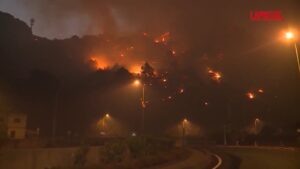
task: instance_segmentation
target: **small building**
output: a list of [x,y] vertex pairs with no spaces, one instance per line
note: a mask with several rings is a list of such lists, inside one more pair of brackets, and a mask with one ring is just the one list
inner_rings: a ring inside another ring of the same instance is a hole
[[10,113],[3,115],[5,114],[0,115],[0,123],[1,127],[5,129],[7,132],[7,136],[11,139],[24,139],[26,136],[27,128],[26,130],[27,122],[27,115],[22,113]]

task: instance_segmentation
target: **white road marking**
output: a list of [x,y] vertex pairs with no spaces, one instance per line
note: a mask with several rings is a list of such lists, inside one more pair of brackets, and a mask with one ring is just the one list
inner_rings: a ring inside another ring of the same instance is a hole
[[218,162],[212,169],[217,169],[221,166],[222,162],[222,160],[217,154],[213,154],[213,156],[217,158]]

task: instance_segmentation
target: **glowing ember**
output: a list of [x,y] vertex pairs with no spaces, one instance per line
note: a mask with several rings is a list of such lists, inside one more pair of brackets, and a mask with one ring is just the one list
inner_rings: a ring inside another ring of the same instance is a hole
[[170,32],[167,32],[165,33],[160,36],[156,38],[155,38],[154,42],[157,43],[165,43],[169,40],[170,36]]
[[222,76],[220,72],[217,72],[209,68],[208,71],[209,74],[212,80],[219,81],[221,80]]
[[168,99],[172,99],[172,96],[168,96]]
[[179,92],[180,94],[184,93],[184,89],[180,89]]
[[161,81],[166,82],[167,82],[167,79],[165,78]]
[[208,106],[208,102],[204,102],[204,105],[207,106]]
[[176,55],[176,51],[174,50],[172,50],[172,54],[175,55]]
[[255,98],[255,94],[251,92],[247,92],[249,93],[246,93],[246,95],[250,100],[251,98],[251,100]]
[[213,78],[216,80],[220,80],[222,76],[221,75],[219,72],[215,72]]
[[259,89],[258,92],[260,93],[264,93],[264,90],[263,89]]

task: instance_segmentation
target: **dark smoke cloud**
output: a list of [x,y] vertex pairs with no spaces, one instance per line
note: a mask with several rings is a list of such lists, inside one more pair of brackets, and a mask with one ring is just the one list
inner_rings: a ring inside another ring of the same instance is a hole
[[212,27],[216,27],[224,24],[233,26],[238,22],[247,22],[249,10],[260,7],[261,8],[265,7],[265,10],[273,10],[271,9],[290,7],[289,2],[279,3],[281,1],[275,1],[262,3],[258,1],[246,1],[236,0],[228,2],[206,1],[194,1],[170,0],[160,1],[156,0],[152,1],[128,0],[34,0],[4,0],[0,3],[2,7],[1,9],[17,15],[28,22],[30,17],[36,18],[35,34],[50,37],[57,37],[61,38],[77,34],[81,35],[90,34],[124,32],[140,31],[140,30],[157,32],[166,31],[175,31],[184,37],[190,37],[202,31],[201,35],[205,35],[207,31],[210,31]]

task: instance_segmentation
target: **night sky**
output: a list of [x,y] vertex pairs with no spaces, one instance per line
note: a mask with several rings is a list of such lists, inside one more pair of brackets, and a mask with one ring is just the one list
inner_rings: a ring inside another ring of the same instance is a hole
[[[0,34],[6,37],[1,40],[0,61],[0,99],[3,111],[23,112],[28,114],[30,128],[40,127],[47,134],[51,129],[51,119],[54,111],[58,112],[58,125],[62,135],[69,129],[84,133],[90,125],[105,112],[109,112],[132,130],[138,128],[141,108],[139,102],[141,89],[134,88],[131,83],[136,78],[135,74],[146,61],[156,70],[156,80],[152,85],[146,86],[146,96],[150,102],[145,113],[148,117],[146,126],[149,131],[161,131],[178,122],[182,118],[187,117],[207,131],[219,128],[226,123],[242,128],[247,126],[258,116],[267,124],[279,127],[291,126],[300,122],[300,79],[293,44],[282,39],[283,31],[300,30],[300,2],[289,0],[234,0],[229,2],[181,0],[154,0],[150,1],[132,0],[67,0],[63,1],[35,0],[0,0],[0,11],[13,15],[27,24],[15,25],[2,18],[7,14],[1,13],[0,24],[7,25],[0,29]],[[251,21],[249,17],[251,10],[280,10],[284,18],[284,21]],[[255,100],[248,100],[246,92],[255,92]],[[31,17],[35,20],[31,35],[30,24]],[[213,77],[217,71],[222,76],[219,80]],[[121,69],[122,66],[130,72]]]

